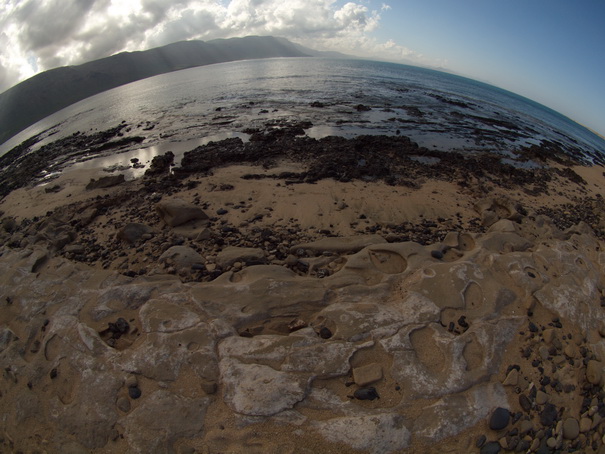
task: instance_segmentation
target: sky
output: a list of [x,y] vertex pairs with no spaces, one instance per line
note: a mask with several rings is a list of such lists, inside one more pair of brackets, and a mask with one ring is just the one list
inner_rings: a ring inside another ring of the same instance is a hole
[[0,0],[0,93],[41,71],[60,66],[79,64],[125,51],[143,50],[182,40],[197,39],[205,40],[253,35],[274,35],[319,50],[334,50],[353,55],[422,66],[448,71],[498,86],[542,103],[605,136],[605,0],[267,0]]

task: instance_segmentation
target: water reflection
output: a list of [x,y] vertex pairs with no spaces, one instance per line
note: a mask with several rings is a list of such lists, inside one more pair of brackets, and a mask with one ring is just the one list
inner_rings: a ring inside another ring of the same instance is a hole
[[[149,147],[141,148],[121,153],[90,158],[75,162],[69,166],[70,170],[102,168],[109,172],[116,172],[123,173],[127,179],[133,179],[142,176],[149,166],[154,157],[170,151],[174,153],[175,157],[174,161],[176,165],[180,165],[181,159],[186,152],[190,151],[199,146],[205,145],[213,141],[219,141],[230,138],[239,138],[246,143],[250,136],[247,134],[236,132],[224,132],[201,138],[182,141],[166,142]],[[143,166],[138,168],[133,167],[133,160],[137,159],[137,163]]]

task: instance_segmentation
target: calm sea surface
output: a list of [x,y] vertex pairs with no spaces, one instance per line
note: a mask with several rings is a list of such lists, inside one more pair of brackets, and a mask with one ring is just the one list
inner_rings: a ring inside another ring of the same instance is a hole
[[38,146],[79,131],[86,133],[110,128],[124,121],[130,126],[127,134],[144,136],[146,141],[136,146],[149,156],[168,150],[182,153],[208,141],[237,136],[247,139],[243,129],[281,120],[295,121],[308,120],[314,125],[306,131],[309,136],[318,138],[333,134],[350,137],[361,134],[398,134],[409,136],[421,146],[443,150],[478,151],[496,151],[508,156],[517,148],[550,140],[587,157],[605,155],[605,141],[587,129],[552,110],[527,99],[489,85],[446,73],[402,65],[369,61],[304,58],[287,58],[243,61],[194,68],[157,76],[119,87],[84,100],[42,120],[0,146],[0,155],[31,136],[46,130],[45,138]]

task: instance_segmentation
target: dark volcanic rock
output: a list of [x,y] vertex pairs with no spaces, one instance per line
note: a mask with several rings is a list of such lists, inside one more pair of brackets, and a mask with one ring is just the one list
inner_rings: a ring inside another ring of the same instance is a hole
[[558,410],[553,404],[547,403],[540,414],[540,422],[543,426],[548,427],[553,425],[557,421],[558,415]]
[[367,387],[365,388],[361,388],[357,390],[354,392],[354,396],[356,399],[363,400],[372,400],[379,399],[380,397],[374,387]]
[[158,155],[153,158],[149,169],[145,173],[146,176],[150,176],[163,174],[167,174],[171,166],[174,162],[175,155],[172,151],[168,151],[162,155]]
[[125,182],[125,176],[120,174],[115,176],[108,176],[102,177],[97,180],[91,179],[91,180],[86,187],[87,190],[90,190],[103,188],[107,188],[115,186]]
[[497,454],[501,451],[501,447],[499,443],[494,441],[493,441],[484,445],[480,450],[480,454]]
[[490,418],[489,425],[490,429],[495,430],[501,430],[505,428],[509,424],[510,418],[510,413],[507,409],[500,407],[495,409]]

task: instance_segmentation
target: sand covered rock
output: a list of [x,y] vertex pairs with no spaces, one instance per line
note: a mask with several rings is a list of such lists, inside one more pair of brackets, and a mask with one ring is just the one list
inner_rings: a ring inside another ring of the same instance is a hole
[[258,248],[227,247],[226,247],[216,256],[216,264],[223,268],[231,267],[235,262],[257,264],[265,262],[265,254],[263,250]]
[[208,217],[201,208],[193,204],[178,198],[174,198],[170,199],[164,200],[156,204],[156,211],[167,226],[172,227],[176,227],[191,221],[200,220],[204,221],[208,219]]

